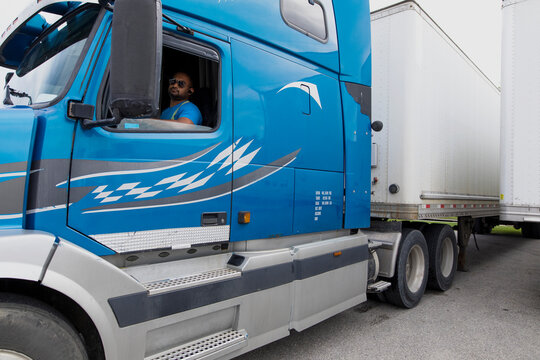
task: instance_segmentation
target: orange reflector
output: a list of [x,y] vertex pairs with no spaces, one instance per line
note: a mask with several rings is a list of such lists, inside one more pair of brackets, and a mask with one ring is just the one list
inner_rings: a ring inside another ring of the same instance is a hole
[[248,211],[240,211],[238,214],[238,222],[241,224],[246,224],[250,223],[250,212]]
[[334,257],[336,257],[342,255],[342,252],[340,251],[335,252],[333,253]]

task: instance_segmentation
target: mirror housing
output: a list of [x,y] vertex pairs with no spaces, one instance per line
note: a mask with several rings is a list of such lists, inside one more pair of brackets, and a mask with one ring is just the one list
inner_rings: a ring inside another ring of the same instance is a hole
[[110,91],[111,97],[110,108],[117,118],[131,117],[131,118],[155,115],[159,110],[159,98],[162,51],[162,7],[161,0],[115,0],[112,27],[110,71]]

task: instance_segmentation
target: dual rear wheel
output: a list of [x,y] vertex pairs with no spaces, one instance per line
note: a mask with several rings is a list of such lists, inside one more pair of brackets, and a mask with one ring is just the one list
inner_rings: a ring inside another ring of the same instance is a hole
[[458,252],[456,238],[454,232],[448,225],[436,224],[429,224],[421,228],[422,232],[418,230],[409,228],[403,229],[402,236],[395,269],[395,274],[391,281],[391,287],[381,296],[391,303],[404,308],[411,308],[417,305],[421,299],[427,287],[441,291],[446,291],[451,287],[457,266],[457,258]]

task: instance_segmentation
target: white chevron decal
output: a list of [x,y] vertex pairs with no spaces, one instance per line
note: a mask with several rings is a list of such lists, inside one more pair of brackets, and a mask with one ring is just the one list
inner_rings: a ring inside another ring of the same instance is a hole
[[[297,88],[307,93],[314,99],[321,109],[322,109],[322,107],[320,99],[318,90],[317,85],[307,82],[293,82],[291,83],[286,85],[280,89],[277,93],[281,92],[283,90],[290,88]],[[305,88],[309,88],[309,91]]]

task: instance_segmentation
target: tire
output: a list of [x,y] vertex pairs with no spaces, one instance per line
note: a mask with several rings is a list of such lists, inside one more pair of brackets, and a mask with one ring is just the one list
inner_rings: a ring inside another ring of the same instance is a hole
[[428,288],[442,291],[446,291],[451,287],[457,267],[458,253],[457,243],[454,231],[448,225],[438,224],[431,224],[424,230],[424,235],[428,246],[429,262]]
[[56,360],[60,359],[81,360],[89,360],[82,341],[75,330],[61,314],[49,305],[27,297],[6,293],[0,293],[0,359],[3,355],[9,359],[25,359]]
[[522,236],[527,238],[540,239],[540,223],[537,223],[525,222],[521,224]]
[[424,294],[427,283],[429,262],[427,245],[424,237],[420,231],[411,229],[404,229],[402,233],[402,238],[396,264],[395,274],[392,279],[390,288],[385,293],[386,300],[394,305],[406,308],[413,308],[418,304]]

